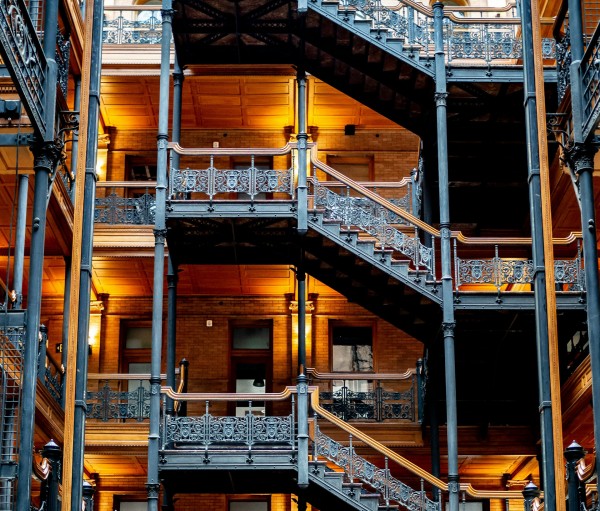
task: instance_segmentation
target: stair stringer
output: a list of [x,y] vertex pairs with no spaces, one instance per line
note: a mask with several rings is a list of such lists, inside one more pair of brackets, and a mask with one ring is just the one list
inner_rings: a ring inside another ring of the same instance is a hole
[[323,213],[318,211],[313,211],[309,216],[309,228],[335,243],[339,246],[352,253],[381,271],[401,282],[431,301],[441,305],[442,301],[441,297],[438,292],[438,283],[431,281],[425,279],[425,273],[419,274],[413,271],[409,271],[407,265],[403,265],[393,264],[392,258],[386,257],[376,257],[375,250],[372,256],[366,248],[360,248],[360,243],[356,236],[348,236],[345,232],[340,229],[331,228],[335,223],[329,224],[330,227],[326,227],[323,221]]

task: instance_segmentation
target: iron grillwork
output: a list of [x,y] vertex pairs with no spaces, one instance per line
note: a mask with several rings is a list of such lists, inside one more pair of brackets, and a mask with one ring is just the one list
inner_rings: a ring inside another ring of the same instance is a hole
[[94,221],[97,223],[104,223],[113,225],[120,224],[145,225],[153,225],[156,205],[155,196],[145,193],[138,197],[130,198],[122,197],[114,193],[104,197],[95,199],[95,204]]
[[106,422],[113,420],[133,420],[141,422],[149,418],[150,414],[150,396],[149,383],[145,381],[140,381],[138,387],[128,390],[119,390],[112,387],[119,383],[111,383],[107,381],[98,391],[87,391],[87,419],[96,419]]
[[162,37],[162,18],[159,10],[136,10],[129,8],[115,11],[105,9],[106,15],[103,25],[103,44],[160,44]]

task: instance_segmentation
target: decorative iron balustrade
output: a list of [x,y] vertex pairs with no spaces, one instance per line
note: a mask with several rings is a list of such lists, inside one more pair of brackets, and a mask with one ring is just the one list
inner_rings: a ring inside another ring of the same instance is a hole
[[286,416],[258,416],[248,412],[244,417],[228,416],[215,416],[208,413],[197,417],[176,417],[169,415],[165,415],[163,434],[163,445],[177,446],[194,445],[205,447],[213,445],[241,445],[249,447],[260,445],[288,445],[293,447],[295,442],[295,427],[293,414]]
[[[493,285],[499,293],[505,285],[529,285],[533,284],[534,270],[533,261],[529,259],[500,258],[497,244],[495,248],[495,256],[487,259],[461,259],[456,254],[457,246],[456,239],[454,243],[455,277],[455,290],[459,291],[461,286],[467,284],[480,284]],[[554,260],[554,273],[556,286],[561,286],[561,290],[574,291],[584,291],[585,285],[583,267],[578,242],[577,257],[572,260]]]
[[2,0],[0,4],[0,53],[3,61],[14,80],[28,114],[34,126],[39,134],[45,135],[47,129],[53,129],[46,126],[45,111],[45,92],[47,63],[39,40],[26,6],[23,0]]
[[570,85],[570,67],[572,60],[570,48],[570,40],[569,19],[567,15],[568,11],[568,6],[565,0],[561,5],[556,17],[553,29],[553,33],[556,44],[557,91],[558,95],[558,104],[562,101]]
[[381,248],[388,248],[398,251],[411,260],[416,269],[422,268],[432,272],[434,267],[434,248],[423,245],[417,235],[416,228],[414,238],[398,229],[393,225],[407,224],[401,217],[366,197],[354,197],[338,195],[327,187],[321,185],[315,177],[313,182],[314,205],[318,208],[324,208],[327,219],[342,221],[343,225],[350,227],[357,227],[375,238],[378,242]]
[[371,420],[379,422],[391,419],[398,419],[413,422],[415,418],[415,409],[414,390],[413,386],[405,391],[389,391],[384,389],[379,381],[373,390],[365,391],[356,391],[347,386],[344,379],[344,385],[331,392],[320,392],[321,406],[343,420]]
[[125,8],[111,8],[104,6],[105,18],[103,24],[103,44],[160,44],[162,37],[162,18],[159,8],[153,9],[146,6],[141,9],[134,6],[128,6]]
[[[474,18],[467,7],[462,13],[460,9],[454,9],[459,15],[446,16],[444,20],[444,47],[448,63],[458,59],[480,60],[489,65],[498,60],[513,60],[522,58],[522,44],[520,34],[520,24],[514,8],[498,14],[501,18],[494,18],[494,14],[489,14],[489,18]],[[372,20],[372,28],[376,31],[387,31],[389,39],[402,41],[404,52],[418,54],[422,57],[429,58],[433,56],[433,17],[430,11],[409,0],[401,0],[397,6],[384,6],[382,0],[340,0],[340,11],[346,14],[345,21],[349,20],[348,14],[353,11],[359,19]],[[542,41],[543,58],[552,59],[555,55],[555,40],[549,38]]]
[[294,199],[294,190],[293,167],[285,170],[265,169],[254,167],[254,155],[249,167],[245,169],[219,169],[215,167],[215,158],[211,154],[209,167],[205,169],[180,169],[172,168],[170,174],[170,196],[175,199],[187,198],[188,194],[195,193],[205,194],[211,201],[219,194],[239,193],[243,194],[252,200],[265,198],[260,194],[282,193],[287,194],[290,198]]
[[596,29],[592,38],[587,48],[580,64],[580,68],[582,104],[582,140],[579,142],[585,142],[595,130],[600,119],[600,24]]
[[319,455],[343,468],[350,482],[356,478],[378,491],[387,506],[391,499],[410,511],[439,511],[439,503],[429,498],[423,488],[419,491],[415,490],[406,484],[393,477],[387,465],[389,463],[386,456],[385,461],[385,468],[381,468],[363,458],[356,453],[352,444],[352,436],[348,447],[337,442],[321,432],[319,426],[315,424],[315,433],[313,447],[315,460]]
[[112,193],[105,197],[95,198],[95,204],[94,221],[97,223],[104,223],[113,225],[120,224],[143,225],[153,225],[156,206],[156,201],[155,197],[147,192],[137,197],[123,197],[116,194]]
[[422,410],[417,411],[417,398],[422,406],[422,396],[418,395],[422,388],[422,377],[421,364],[415,369],[409,370],[402,374],[364,373],[321,373],[312,368],[305,369],[310,381],[319,386],[319,401],[323,408],[342,420],[364,420],[380,422],[391,419],[414,422]]
[[[102,387],[97,391],[87,391],[87,413],[86,415],[88,419],[97,419],[104,422],[112,420],[133,420],[141,422],[149,418],[150,414],[150,386],[148,381],[144,380],[138,380],[138,386],[134,387],[128,383],[136,380],[127,380],[127,383],[115,382],[106,381]],[[129,390],[119,390],[119,385],[128,385]]]

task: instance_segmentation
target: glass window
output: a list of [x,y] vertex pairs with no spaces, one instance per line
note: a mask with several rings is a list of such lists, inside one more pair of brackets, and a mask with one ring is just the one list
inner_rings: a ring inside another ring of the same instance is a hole
[[332,368],[334,372],[373,372],[374,368],[373,361],[372,336],[372,328],[369,326],[332,326]]
[[270,342],[271,328],[266,326],[264,327],[234,327],[232,333],[233,349],[270,349]]
[[269,502],[265,501],[229,501],[229,511],[268,511],[269,507]]
[[152,342],[152,331],[151,327],[127,327],[125,334],[125,349],[150,349]]

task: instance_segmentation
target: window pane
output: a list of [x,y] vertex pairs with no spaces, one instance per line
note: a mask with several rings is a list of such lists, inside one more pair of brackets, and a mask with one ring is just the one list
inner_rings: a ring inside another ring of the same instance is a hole
[[345,327],[333,327],[332,338],[333,371],[354,372],[373,372],[372,336],[372,331],[371,327]]
[[266,327],[234,327],[233,332],[233,349],[270,349],[270,328]]
[[151,334],[151,327],[131,327],[126,330],[125,348],[130,349],[144,349],[151,348],[152,341]]

